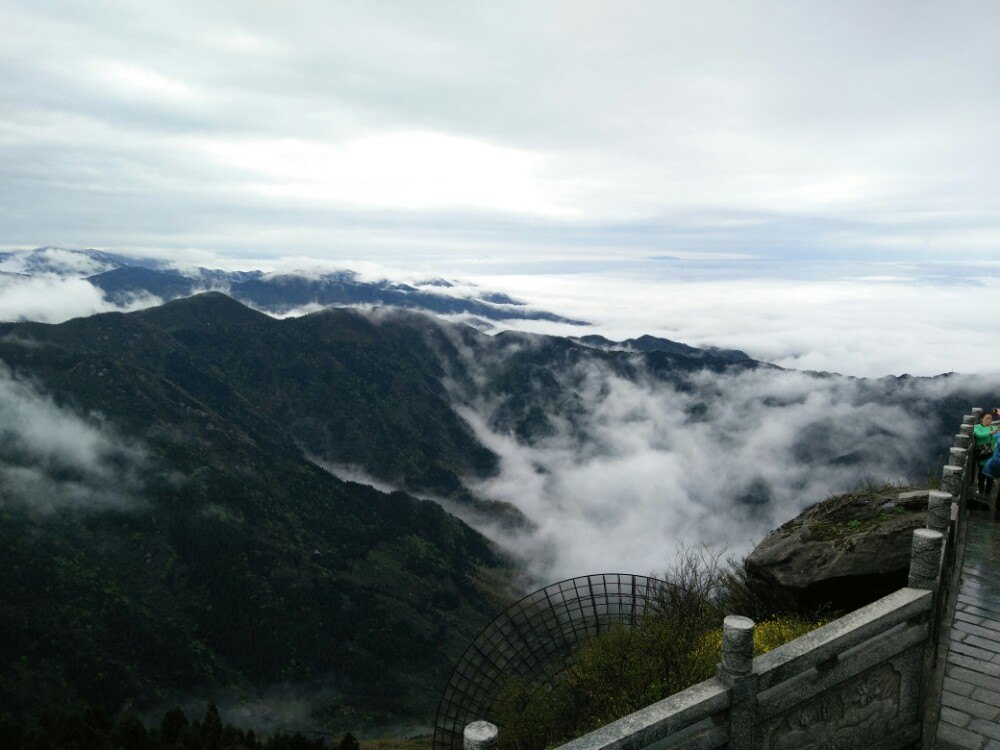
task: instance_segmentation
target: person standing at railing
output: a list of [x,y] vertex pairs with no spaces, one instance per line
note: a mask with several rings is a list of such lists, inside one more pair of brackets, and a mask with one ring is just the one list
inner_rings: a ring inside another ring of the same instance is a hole
[[977,487],[980,495],[988,495],[992,489],[993,483],[993,477],[983,471],[995,452],[997,445],[996,433],[999,428],[993,425],[993,413],[987,410],[981,415],[979,423],[974,426],[974,453],[977,469]]
[[[980,471],[991,479],[1000,481],[1000,448],[998,448],[988,462]],[[994,509],[995,517],[1000,521],[1000,497],[995,504]]]

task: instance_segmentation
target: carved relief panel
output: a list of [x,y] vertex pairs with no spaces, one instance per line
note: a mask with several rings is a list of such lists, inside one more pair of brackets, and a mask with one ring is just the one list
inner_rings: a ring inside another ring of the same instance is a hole
[[901,675],[891,663],[884,663],[856,677],[785,714],[768,732],[763,746],[769,750],[863,750],[874,746],[895,724],[894,720],[900,712]]

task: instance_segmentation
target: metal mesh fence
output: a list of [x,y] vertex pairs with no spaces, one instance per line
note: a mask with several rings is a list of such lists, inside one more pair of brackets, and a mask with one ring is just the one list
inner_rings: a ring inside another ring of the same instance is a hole
[[462,731],[466,724],[479,719],[491,720],[494,707],[508,679],[515,677],[532,686],[549,682],[567,667],[578,644],[616,625],[634,626],[648,613],[655,609],[665,582],[644,576],[625,574],[597,574],[564,580],[533,592],[512,605],[484,628],[466,650],[453,672],[441,696],[435,725],[434,750],[462,750]]

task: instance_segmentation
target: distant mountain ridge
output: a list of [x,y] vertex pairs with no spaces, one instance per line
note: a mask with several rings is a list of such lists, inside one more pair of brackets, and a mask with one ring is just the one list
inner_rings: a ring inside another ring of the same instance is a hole
[[731,362],[752,362],[752,358],[743,351],[725,349],[713,346],[700,348],[663,338],[646,335],[617,342],[600,335],[588,335],[572,339],[583,344],[608,351],[665,352],[698,358],[707,357],[716,357]]
[[585,321],[570,319],[548,311],[534,309],[502,292],[483,290],[473,295],[447,294],[443,290],[455,287],[452,282],[437,277],[413,285],[385,280],[364,280],[354,271],[302,272],[227,271],[205,268],[179,270],[160,260],[135,258],[94,250],[75,250],[47,247],[28,251],[0,253],[0,271],[28,276],[47,275],[70,275],[82,277],[99,289],[110,303],[123,307],[144,296],[151,295],[164,301],[185,297],[204,291],[219,291],[267,313],[283,314],[311,307],[342,306],[391,306],[449,316],[464,316],[471,322],[489,326],[485,321],[535,320],[573,325],[588,325]]
[[28,250],[0,252],[0,271],[24,275],[62,275],[87,276],[120,267],[131,266],[150,268],[167,267],[163,261],[133,257],[91,249],[69,249],[51,246],[47,246]]

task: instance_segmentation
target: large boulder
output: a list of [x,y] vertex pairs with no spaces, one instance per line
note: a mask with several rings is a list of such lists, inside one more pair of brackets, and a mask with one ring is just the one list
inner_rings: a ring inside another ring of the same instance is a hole
[[840,610],[850,610],[871,602],[906,585],[913,530],[926,525],[928,490],[899,491],[882,489],[856,491],[820,502],[769,534],[746,559],[746,569],[752,583],[783,606],[799,610],[813,610],[824,607]]

